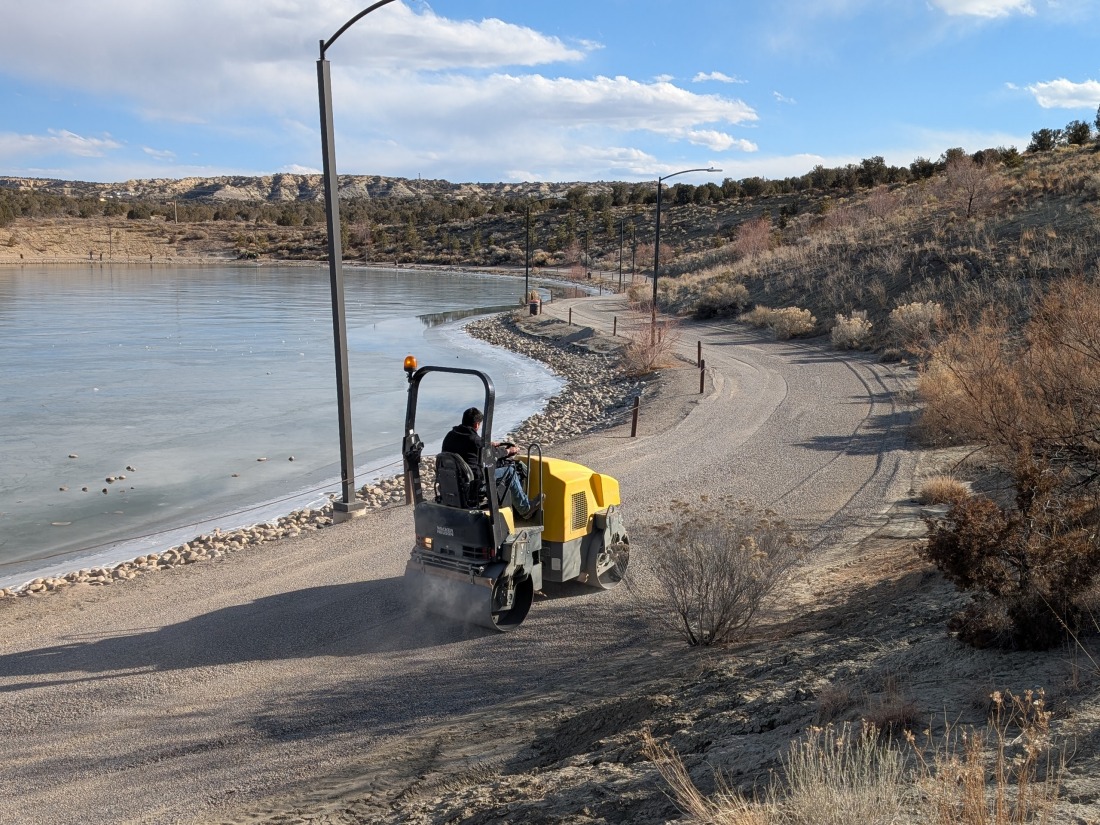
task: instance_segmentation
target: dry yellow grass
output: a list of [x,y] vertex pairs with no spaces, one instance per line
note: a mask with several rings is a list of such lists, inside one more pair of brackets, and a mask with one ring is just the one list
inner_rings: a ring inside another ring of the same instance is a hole
[[918,499],[921,504],[931,505],[942,504],[952,504],[970,495],[970,491],[966,484],[949,475],[940,474],[929,477],[922,482],[918,494]]
[[905,733],[906,748],[869,723],[857,729],[847,724],[812,728],[791,744],[783,763],[782,777],[777,775],[760,798],[750,799],[730,788],[720,776],[716,793],[709,797],[698,790],[679,755],[669,745],[657,741],[648,730],[643,732],[643,751],[669,786],[673,798],[688,822],[699,825],[902,825],[1045,825],[1055,820],[1064,764],[1060,745],[1050,737],[1050,717],[1042,691],[1028,691],[1019,696],[994,692],[990,720],[984,729],[958,729],[948,725],[940,738],[926,731],[924,745],[911,733]]

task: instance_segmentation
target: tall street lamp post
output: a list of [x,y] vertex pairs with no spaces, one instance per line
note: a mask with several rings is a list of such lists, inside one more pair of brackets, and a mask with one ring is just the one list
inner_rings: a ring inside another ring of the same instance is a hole
[[317,63],[325,203],[328,240],[330,282],[336,375],[341,465],[342,499],[333,503],[335,521],[342,521],[363,510],[365,505],[355,500],[355,477],[343,275],[342,266],[342,246],[338,199],[338,181],[335,157],[330,70],[326,52],[347,29],[363,17],[394,0],[379,0],[350,19],[329,40],[320,40],[320,53]]
[[585,228],[585,239],[584,262],[584,267],[586,275],[586,279],[591,277],[589,258],[589,230]]
[[620,237],[619,260],[619,277],[618,290],[621,294],[623,286],[623,252],[625,233],[625,219],[620,219]]
[[651,317],[651,345],[656,343],[656,321],[658,288],[658,278],[660,243],[662,188],[663,181],[672,177],[693,172],[719,172],[723,170],[712,167],[706,168],[695,168],[683,170],[659,177],[657,181],[656,221],[655,230]]
[[531,209],[533,205],[543,202],[566,199],[558,197],[546,197],[529,201],[526,206],[525,229],[526,238],[524,294],[522,303],[528,303],[530,294],[529,287],[529,281],[531,250]]

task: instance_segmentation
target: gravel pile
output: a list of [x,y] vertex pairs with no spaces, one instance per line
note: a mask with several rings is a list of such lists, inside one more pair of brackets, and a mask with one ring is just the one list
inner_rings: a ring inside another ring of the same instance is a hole
[[[613,355],[598,354],[579,346],[527,334],[518,329],[511,315],[507,313],[467,324],[466,329],[472,336],[545,363],[567,382],[564,390],[549,400],[545,412],[533,416],[502,438],[523,445],[537,441],[543,448],[569,438],[623,423],[628,419],[633,401],[644,389],[644,381],[625,376]],[[111,585],[163,569],[216,559],[223,555],[268,542],[299,535],[305,531],[322,529],[332,524],[332,504],[296,511],[276,520],[228,531],[218,529],[160,553],[153,553],[109,567],[84,569],[56,577],[37,578],[21,587],[0,589],[0,599],[45,595],[76,584]],[[396,475],[366,484],[357,491],[357,497],[371,509],[406,503],[404,476]],[[426,492],[434,486],[434,468],[429,456],[422,465],[422,483]]]

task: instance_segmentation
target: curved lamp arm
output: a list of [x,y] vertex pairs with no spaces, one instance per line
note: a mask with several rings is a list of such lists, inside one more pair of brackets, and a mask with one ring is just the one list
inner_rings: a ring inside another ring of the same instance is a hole
[[651,316],[651,346],[656,344],[656,320],[658,293],[657,285],[658,281],[659,259],[660,250],[661,202],[662,183],[665,179],[692,172],[719,172],[723,170],[714,167],[686,169],[657,178],[657,193],[653,272]]
[[328,41],[320,40],[320,58],[324,59],[327,49],[350,27],[363,17],[377,9],[394,1],[392,0],[379,0],[374,4],[360,12],[348,21],[334,34],[330,37]]

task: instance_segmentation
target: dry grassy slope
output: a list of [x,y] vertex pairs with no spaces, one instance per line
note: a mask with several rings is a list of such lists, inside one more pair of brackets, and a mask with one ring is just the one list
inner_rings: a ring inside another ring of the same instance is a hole
[[878,344],[888,343],[883,335],[890,310],[913,301],[938,301],[949,311],[971,316],[990,305],[1003,305],[1009,313],[1020,310],[1045,280],[1076,274],[1097,277],[1100,247],[1100,147],[1075,147],[1025,158],[1023,166],[1013,170],[1001,168],[989,178],[990,189],[976,200],[969,218],[964,191],[952,186],[945,176],[903,186],[891,187],[825,203],[825,209],[804,210],[775,235],[771,251],[745,256],[735,244],[682,258],[671,266],[681,277],[668,280],[664,300],[669,307],[688,312],[708,286],[717,281],[738,281],[747,285],[752,301],[771,307],[796,306],[812,310],[822,331],[831,328],[836,314],[865,310],[879,332]]

